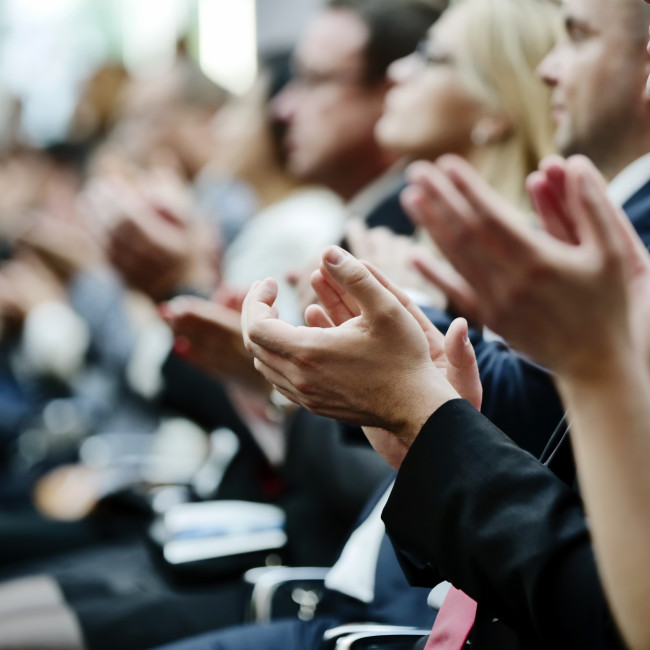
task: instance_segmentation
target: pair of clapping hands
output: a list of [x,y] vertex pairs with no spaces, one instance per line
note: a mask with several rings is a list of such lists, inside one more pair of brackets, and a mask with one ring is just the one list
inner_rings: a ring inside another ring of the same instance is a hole
[[[434,164],[418,163],[409,168],[410,185],[403,194],[404,205],[415,221],[429,232],[458,273],[448,277],[478,319],[522,351],[569,381],[605,375],[621,355],[633,354],[647,360],[650,342],[646,326],[650,312],[650,265],[648,255],[623,212],[608,201],[603,180],[593,166],[583,157],[547,159],[530,178],[527,187],[546,230],[533,230],[463,160],[447,155]],[[311,306],[306,313],[307,327],[295,328],[278,320],[273,305],[277,288],[270,278],[253,286],[243,306],[244,338],[259,371],[286,397],[315,412],[349,422],[389,430],[407,449],[428,416],[445,402],[461,395],[477,405],[480,393],[475,365],[464,339],[466,324],[457,321],[444,340],[404,295],[375,271],[338,248],[329,248],[312,280],[323,306]],[[399,458],[391,454],[390,461],[399,466]],[[459,373],[449,373],[450,368],[464,369]]]
[[[584,157],[547,159],[528,180],[528,189],[545,230],[533,230],[461,159],[446,155],[435,164],[413,164],[402,202],[415,221],[427,230],[456,271],[445,279],[479,322],[484,323],[524,353],[554,371],[561,396],[572,416],[571,435],[582,495],[590,518],[590,529],[600,575],[618,626],[630,647],[648,647],[647,605],[650,584],[640,567],[648,566],[650,519],[647,515],[650,405],[650,257],[624,213],[608,201],[605,184],[596,169]],[[444,403],[461,395],[478,407],[481,392],[473,350],[465,340],[466,323],[456,320],[444,339],[401,292],[378,273],[338,248],[329,248],[312,280],[323,306],[311,306],[305,314],[309,327],[294,328],[278,320],[274,305],[276,286],[271,278],[255,284],[247,295],[242,314],[244,338],[259,371],[287,397],[317,413],[363,425],[371,444],[397,469],[426,419]]]
[[[613,360],[627,353],[649,359],[646,326],[650,312],[649,257],[624,214],[607,200],[605,185],[596,169],[585,158],[549,158],[530,178],[527,186],[545,230],[534,230],[461,159],[446,155],[435,164],[415,163],[409,170],[409,184],[402,202],[415,221],[429,232],[457,272],[445,272],[446,289],[473,319],[486,324],[517,348],[564,378],[590,378],[607,373]],[[335,246],[325,252],[320,268],[312,275],[312,284],[322,304],[308,307],[305,327],[296,328],[279,321],[275,309],[276,285],[270,278],[253,286],[242,309],[244,343],[261,374],[289,399],[320,414],[396,433],[399,448],[389,452],[395,466],[429,415],[447,400],[462,396],[479,406],[480,386],[471,348],[466,339],[466,322],[456,320],[445,339],[402,291],[370,265],[365,265]],[[235,311],[185,301],[169,320],[176,332],[202,342],[193,355],[206,366],[220,355],[217,343],[226,337],[237,351],[237,368],[247,368],[245,350],[236,340],[240,331]],[[210,340],[216,341],[209,356],[203,350]]]

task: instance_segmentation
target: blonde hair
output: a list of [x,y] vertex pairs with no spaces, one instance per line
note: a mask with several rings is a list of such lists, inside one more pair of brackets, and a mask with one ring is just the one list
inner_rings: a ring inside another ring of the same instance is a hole
[[459,69],[471,91],[489,112],[506,117],[511,124],[511,131],[501,140],[484,147],[476,163],[479,172],[506,198],[523,208],[530,208],[525,189],[525,177],[536,169],[540,159],[554,151],[554,130],[550,108],[550,91],[536,74],[536,68],[562,35],[562,20],[558,4],[552,0],[458,0],[454,5],[470,5],[458,63]]

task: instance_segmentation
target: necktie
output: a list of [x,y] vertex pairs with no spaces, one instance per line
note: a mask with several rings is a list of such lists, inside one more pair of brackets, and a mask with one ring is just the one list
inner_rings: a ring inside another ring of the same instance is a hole
[[444,600],[436,618],[431,633],[424,650],[460,650],[465,643],[473,626],[477,607],[477,603],[461,591],[452,586]]

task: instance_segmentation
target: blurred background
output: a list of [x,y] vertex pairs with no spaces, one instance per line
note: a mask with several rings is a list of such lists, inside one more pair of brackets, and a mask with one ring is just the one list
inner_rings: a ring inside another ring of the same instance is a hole
[[[191,57],[208,77],[233,94],[242,94],[250,88],[255,77],[258,56],[267,56],[290,47],[312,13],[323,0],[0,0],[0,139],[4,148],[8,138],[17,137],[26,145],[44,146],[67,138],[82,89],[98,69],[112,71],[113,77],[122,66],[131,77],[159,75],[171,68],[178,53]],[[108,94],[110,71],[99,86]]]

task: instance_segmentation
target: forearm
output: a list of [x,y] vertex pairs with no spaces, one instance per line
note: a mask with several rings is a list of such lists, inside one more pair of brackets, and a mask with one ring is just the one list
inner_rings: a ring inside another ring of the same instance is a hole
[[581,380],[560,379],[558,385],[572,417],[571,430],[581,489],[590,519],[590,525],[600,572],[613,610],[623,633],[632,648],[650,648],[650,630],[647,625],[647,604],[650,600],[650,580],[645,570],[650,564],[650,513],[647,505],[650,498],[650,474],[647,469],[650,458],[650,376],[642,359],[631,353],[621,355],[612,361],[610,374],[604,378],[593,377]]

